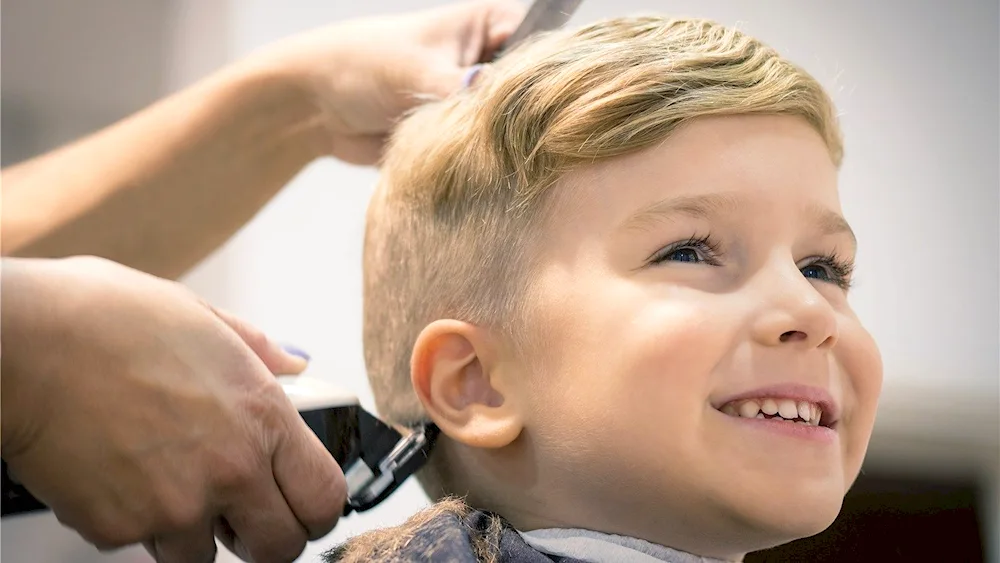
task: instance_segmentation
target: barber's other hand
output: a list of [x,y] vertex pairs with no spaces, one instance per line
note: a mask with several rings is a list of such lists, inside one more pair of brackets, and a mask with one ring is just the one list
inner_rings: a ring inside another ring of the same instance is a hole
[[516,0],[476,0],[455,3],[434,9],[407,14],[346,21],[294,37],[264,49],[250,61],[296,79],[309,92],[325,117],[331,155],[345,161],[358,164],[374,164],[379,159],[385,140],[396,120],[417,104],[446,96],[460,89],[467,73],[473,65],[490,59],[523,19],[526,9]]
[[291,561],[300,554],[308,538],[320,538],[335,526],[344,503],[346,486],[340,468],[300,418],[272,374],[294,374],[304,370],[305,361],[284,352],[255,329],[206,305],[181,286],[100,259],[74,258],[59,260],[4,260],[2,274],[2,454],[15,476],[66,524],[102,550],[143,542],[160,562],[201,562],[215,560],[214,532],[241,557],[258,561]]

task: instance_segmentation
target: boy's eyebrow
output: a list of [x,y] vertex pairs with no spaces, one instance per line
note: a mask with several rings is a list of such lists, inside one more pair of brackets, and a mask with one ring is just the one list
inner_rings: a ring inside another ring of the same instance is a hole
[[715,215],[730,213],[739,208],[739,202],[735,196],[724,194],[705,194],[694,196],[681,196],[662,199],[645,206],[628,218],[622,225],[622,229],[633,230],[631,229],[641,230],[646,228],[651,224],[659,222],[676,215],[682,215],[698,219],[703,219]]
[[815,217],[820,227],[821,232],[825,235],[836,235],[846,233],[851,239],[854,250],[857,250],[857,238],[849,224],[843,216],[829,209],[816,205],[809,210],[810,214]]
[[[677,215],[682,215],[698,219],[704,219],[716,215],[732,213],[740,209],[742,205],[738,197],[728,194],[706,194],[694,196],[682,196],[663,199],[643,207],[624,222],[620,228],[627,230],[642,230],[653,224]],[[856,236],[844,217],[833,211],[819,205],[813,205],[805,212],[817,223],[822,234],[829,235],[846,234],[850,236],[853,246],[857,246]]]

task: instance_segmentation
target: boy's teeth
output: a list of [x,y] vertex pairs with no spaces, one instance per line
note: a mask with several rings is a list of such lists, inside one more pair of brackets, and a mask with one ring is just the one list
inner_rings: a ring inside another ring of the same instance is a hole
[[822,412],[820,408],[815,404],[813,407],[812,417],[809,419],[809,423],[814,426],[818,426],[822,417]]
[[787,399],[762,398],[764,399],[746,400],[737,404],[729,403],[723,406],[721,410],[726,414],[739,417],[761,419],[777,415],[784,419],[791,421],[797,421],[812,426],[818,426],[822,417],[822,411],[818,405],[804,401],[797,402]]
[[742,417],[747,418],[754,418],[758,413],[760,409],[758,403],[752,400],[748,400],[741,404],[739,408],[739,412]]
[[789,420],[793,420],[798,417],[798,412],[796,403],[791,400],[782,400],[778,402],[778,412],[781,417]]
[[768,415],[774,415],[778,413],[778,405],[773,399],[767,398],[762,402],[761,407],[761,411]]
[[799,418],[805,421],[808,421],[812,419],[812,408],[810,403],[802,401],[798,403],[797,409]]

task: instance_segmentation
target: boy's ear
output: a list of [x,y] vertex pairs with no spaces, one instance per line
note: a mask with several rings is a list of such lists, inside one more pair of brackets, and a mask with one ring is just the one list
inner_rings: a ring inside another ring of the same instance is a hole
[[452,439],[469,446],[483,448],[498,448],[508,445],[520,435],[523,424],[509,376],[505,378],[498,368],[497,343],[489,331],[471,324],[454,320],[438,320],[425,327],[415,342],[411,363],[411,382],[427,413],[443,433]]

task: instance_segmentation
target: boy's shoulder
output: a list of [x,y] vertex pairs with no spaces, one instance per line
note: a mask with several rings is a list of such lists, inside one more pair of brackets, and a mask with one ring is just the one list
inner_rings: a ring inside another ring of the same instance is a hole
[[436,506],[412,518],[400,527],[371,532],[354,538],[326,554],[326,562],[351,563],[358,561],[401,562],[417,561],[459,563],[584,563],[577,559],[545,554],[531,547],[515,529],[500,516],[474,509]]

